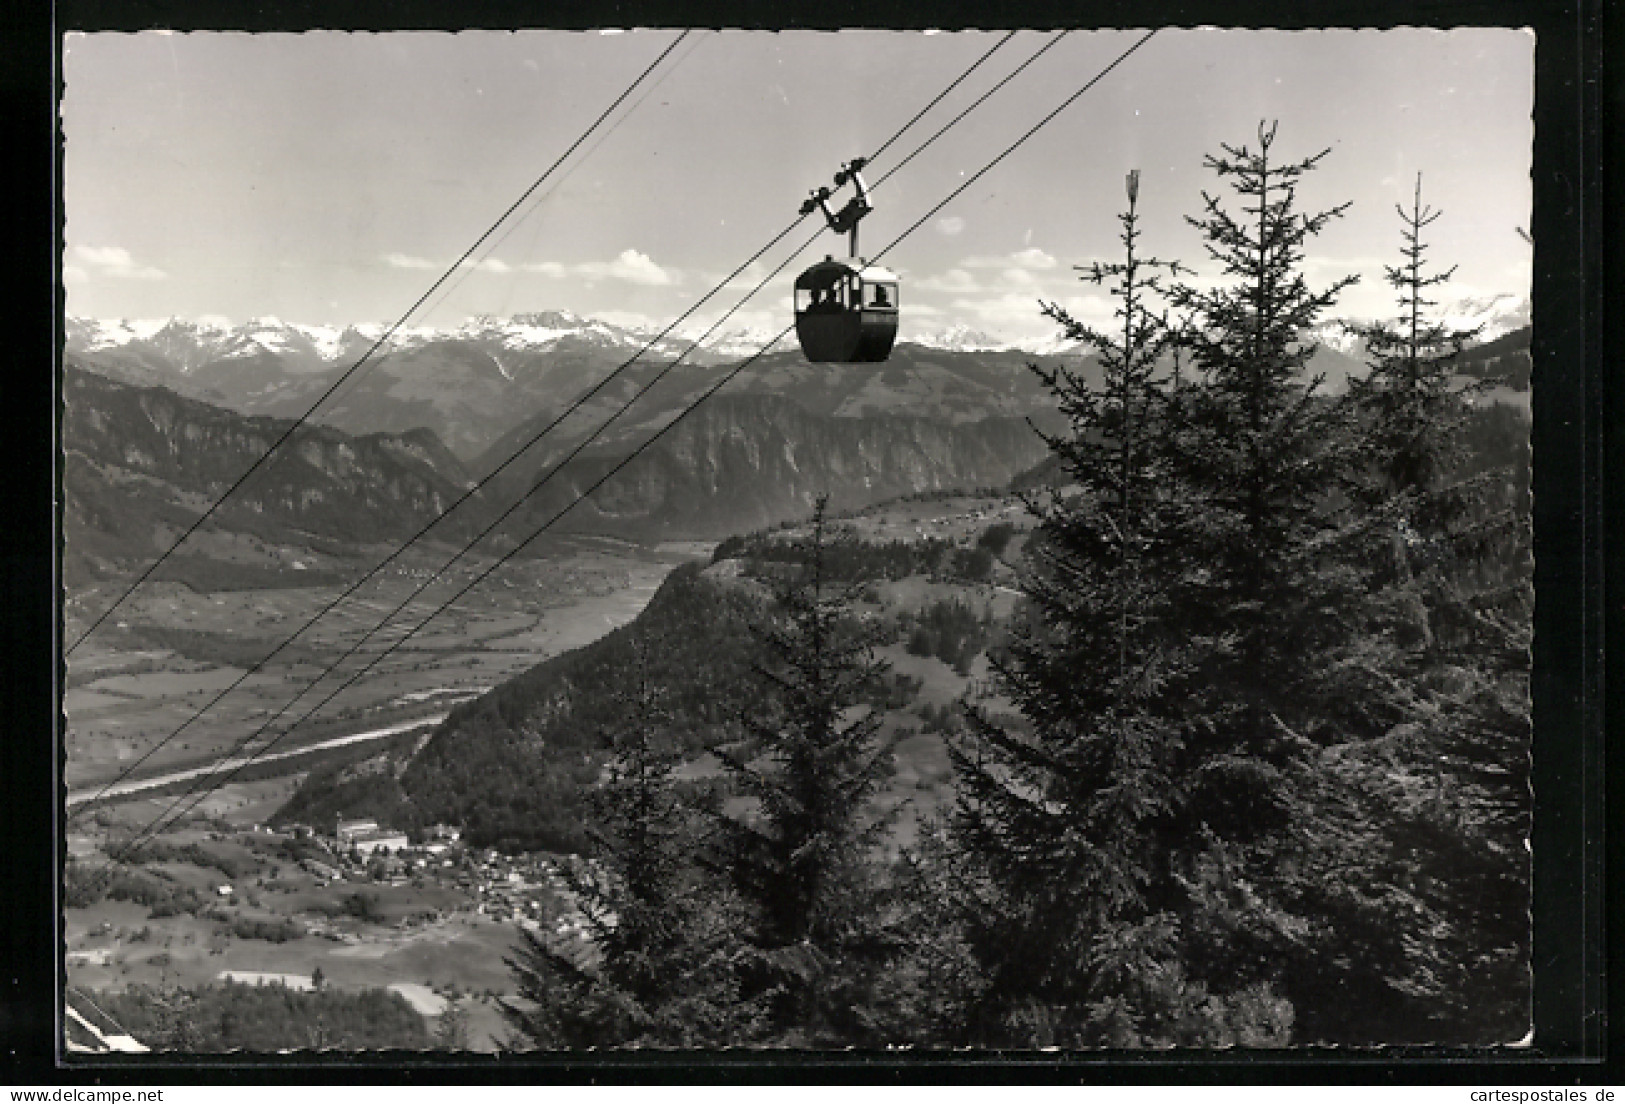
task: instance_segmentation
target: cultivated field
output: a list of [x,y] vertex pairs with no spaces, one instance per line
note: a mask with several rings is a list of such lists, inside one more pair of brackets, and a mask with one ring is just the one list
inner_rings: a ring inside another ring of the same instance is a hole
[[521,938],[514,909],[547,919],[564,910],[547,883],[533,878],[516,891],[505,875],[507,860],[496,873],[482,855],[455,850],[456,861],[438,859],[411,873],[373,879],[355,867],[340,881],[317,876],[289,856],[289,837],[261,829],[236,830],[219,822],[189,824],[163,834],[164,854],[131,868],[144,883],[176,896],[175,908],[114,898],[116,890],[84,906],[64,908],[65,966],[69,983],[84,990],[190,987],[229,979],[307,989],[318,983],[347,989],[392,988],[432,1022],[454,1001],[466,1016],[472,1048],[493,1050],[503,1031],[495,1000],[513,991],[505,960]]
[[[212,761],[245,740],[250,752],[276,738],[490,564],[489,558],[469,559],[423,590],[370,639],[366,636],[449,558],[452,550],[431,548],[410,553],[323,616],[279,652],[276,647],[343,593],[344,585],[207,592],[164,581],[143,586],[69,661],[64,703],[69,790],[90,793],[150,753],[135,777],[158,775]],[[612,541],[556,541],[549,557],[509,561],[276,744],[278,752],[416,717],[434,716],[547,657],[589,642],[637,614],[673,565],[705,553],[704,547],[648,550]],[[121,590],[109,584],[69,598],[65,638],[72,641]],[[385,549],[349,564],[351,579],[384,557]],[[325,679],[323,670],[359,644],[356,652]],[[207,705],[203,719],[186,722]]]

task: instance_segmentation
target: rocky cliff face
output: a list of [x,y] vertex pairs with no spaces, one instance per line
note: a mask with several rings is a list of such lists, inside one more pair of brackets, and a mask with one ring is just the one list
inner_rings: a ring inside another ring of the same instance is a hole
[[[812,412],[790,399],[753,389],[742,395],[720,395],[697,409],[577,508],[570,504],[676,413],[658,406],[583,454],[529,500],[507,524],[508,536],[520,541],[568,507],[559,530],[607,532],[636,538],[718,537],[803,515],[820,493],[842,510],[918,491],[1000,485],[1044,456],[1043,444],[1020,417],[988,417],[973,421],[899,413]],[[156,387],[134,386],[85,371],[70,361],[65,371],[63,437],[68,456],[69,535],[107,560],[150,559],[280,439],[290,423],[280,418],[242,415]],[[402,539],[448,508],[469,484],[469,474],[433,432],[423,429],[353,436],[326,426],[308,425],[264,464],[217,514],[218,526],[282,542],[302,534],[353,542]],[[447,540],[472,534],[476,525],[536,487],[564,446],[551,441],[437,530]]]
[[[76,535],[111,559],[150,557],[163,532],[187,524],[242,475],[288,430],[287,420],[245,416],[179,396],[163,388],[125,385],[68,364],[64,369],[62,439],[65,454],[66,526],[70,544]],[[353,437],[328,427],[304,427],[237,491],[217,515],[221,526],[282,540],[293,532],[347,541],[372,541],[402,538],[445,510],[467,487],[467,476],[454,458],[428,430]]]
[[[817,495],[828,494],[834,510],[848,509],[919,491],[1002,485],[1045,455],[1044,443],[1021,418],[988,418],[975,422],[953,423],[895,414],[858,418],[811,414],[788,400],[761,395],[718,396],[684,419],[559,523],[563,529],[607,531],[632,536],[714,538],[805,515]],[[547,484],[518,516],[525,532],[546,520],[595,483],[627,454],[619,450],[586,453]],[[512,479],[496,497],[503,500],[535,485],[541,473],[533,469],[522,482]]]

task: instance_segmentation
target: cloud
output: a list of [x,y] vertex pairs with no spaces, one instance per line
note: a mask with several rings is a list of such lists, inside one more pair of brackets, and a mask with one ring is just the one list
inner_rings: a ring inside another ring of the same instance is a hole
[[946,236],[956,236],[964,230],[966,223],[962,217],[954,216],[949,216],[938,220],[935,225],[938,232]]
[[409,269],[437,269],[441,266],[428,259],[397,253],[388,253],[383,258],[386,264],[396,268]]
[[155,267],[139,265],[125,248],[114,246],[77,246],[74,251],[76,257],[87,264],[90,271],[79,267],[77,271],[87,280],[92,272],[96,275],[124,279],[159,280],[167,278],[167,273]]
[[[480,260],[466,259],[459,263],[459,268],[494,275],[532,274],[557,279],[575,276],[590,280],[613,279],[649,286],[672,286],[681,282],[681,275],[677,270],[664,268],[639,251],[628,248],[611,261],[593,261],[570,265],[554,261],[528,262],[516,265],[494,257],[488,257]],[[384,254],[383,260],[392,267],[413,270],[444,270],[446,263],[397,252]]]
[[965,268],[996,268],[1000,269],[1015,268],[1031,270],[1050,270],[1059,266],[1058,260],[1041,249],[1034,247],[1007,254],[991,256],[975,256],[967,258],[960,263]]
[[[1057,331],[1054,323],[1043,316],[1038,295],[1012,292],[997,296],[957,298],[951,304],[950,314],[960,319],[973,318],[977,327],[1007,335],[1037,338],[1054,335]],[[1068,296],[1059,303],[1072,317],[1098,325],[1110,320],[1113,304],[1108,296]]]
[[592,317],[607,324],[625,329],[657,332],[665,326],[666,322],[641,312],[614,310],[598,310],[593,312]]
[[61,277],[64,284],[82,284],[88,282],[89,276],[85,270],[77,266],[69,265],[62,268]]
[[1359,256],[1344,258],[1332,258],[1316,256],[1304,257],[1302,264],[1306,272],[1322,276],[1339,277],[1346,274],[1369,273],[1381,273],[1386,265],[1397,261],[1398,257]]
[[[393,252],[384,256],[385,262],[392,267],[410,270],[428,270],[439,271],[447,267],[444,263],[416,256]],[[494,274],[508,274],[514,271],[513,267],[500,259],[488,257],[477,261],[473,259],[465,259],[459,262],[458,268]]]
[[574,267],[575,272],[590,279],[606,278],[623,280],[648,286],[670,286],[680,282],[680,277],[675,271],[664,269],[645,254],[633,249],[627,249],[611,262],[587,262]]
[[[758,261],[753,260],[742,270],[723,285],[723,290],[738,292],[753,291],[768,275],[768,269]],[[792,282],[797,272],[792,265],[789,270],[778,273],[763,285],[764,293]],[[705,282],[713,285],[722,281],[721,273],[705,277]]]
[[470,258],[460,262],[460,267],[493,274],[510,274],[513,270],[507,263],[495,258],[486,258],[476,262]]
[[[627,249],[611,261],[592,261],[569,265],[554,261],[528,262],[518,266],[518,271],[559,279],[575,276],[590,280],[613,279],[649,286],[673,286],[681,282],[682,277],[679,271],[662,267],[645,254],[633,249]],[[512,271],[505,265],[501,270],[489,268],[485,271]]]
[[[1038,248],[1029,248],[1007,254],[969,256],[939,275],[928,276],[910,282],[910,286],[920,290],[961,294],[1004,291],[1010,289],[1031,289],[1035,291],[1047,286],[1071,286],[1073,274],[1062,269],[1057,259]],[[998,273],[982,273],[995,268]]]
[[129,267],[133,265],[133,259],[126,249],[118,247],[99,247],[79,246],[75,251],[80,258],[90,264],[100,267]]
[[1040,248],[1030,247],[1012,254],[1012,259],[1018,267],[1042,270],[1055,269],[1059,263],[1056,258],[1050,255]]
[[1036,297],[1030,294],[1008,293],[1002,296],[975,298],[962,297],[954,300],[951,305],[953,313],[974,315],[983,324],[1011,324],[1032,325],[1037,320],[1043,322],[1042,310]]
[[[962,294],[985,292],[993,293],[1014,289],[1028,289],[1036,292],[1047,287],[1057,290],[1074,286],[1073,273],[1059,269],[1053,258],[1035,249],[999,257],[971,257],[943,273],[911,281],[910,285],[921,290]],[[996,273],[972,270],[984,270],[995,267],[1000,270]]]

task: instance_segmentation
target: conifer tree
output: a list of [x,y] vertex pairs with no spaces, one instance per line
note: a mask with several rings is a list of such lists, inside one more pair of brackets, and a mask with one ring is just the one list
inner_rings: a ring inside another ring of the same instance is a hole
[[1362,461],[1351,484],[1359,498],[1384,512],[1391,532],[1390,577],[1413,582],[1422,591],[1427,617],[1412,628],[1421,646],[1415,654],[1430,661],[1462,651],[1500,655],[1503,665],[1522,666],[1527,645],[1527,529],[1507,495],[1507,472],[1494,470],[1463,477],[1468,455],[1466,435],[1475,400],[1498,381],[1463,382],[1453,373],[1463,348],[1481,328],[1455,329],[1431,317],[1432,290],[1448,282],[1455,270],[1429,273],[1423,233],[1442,213],[1422,203],[1420,173],[1410,210],[1396,205],[1402,224],[1402,265],[1385,267],[1385,279],[1396,291],[1400,318],[1355,328],[1368,350],[1370,374],[1350,381],[1350,403],[1361,417]]
[[1354,277],[1311,290],[1302,270],[1306,247],[1347,205],[1307,214],[1296,207],[1300,185],[1327,154],[1286,162],[1274,156],[1276,127],[1260,125],[1257,148],[1228,146],[1205,162],[1237,194],[1237,212],[1204,191],[1202,214],[1190,219],[1225,278],[1218,288],[1175,287],[1171,298],[1193,319],[1186,331],[1192,379],[1177,394],[1172,468],[1186,507],[1185,568],[1172,574],[1174,620],[1192,648],[1196,691],[1187,704],[1187,735],[1174,771],[1181,797],[1171,826],[1188,900],[1179,939],[1186,968],[1209,985],[1259,984],[1291,1001],[1296,1039],[1327,1039],[1339,1016],[1362,1000],[1349,986],[1379,973],[1361,954],[1390,958],[1400,953],[1397,917],[1409,903],[1383,872],[1367,886],[1346,877],[1349,865],[1379,837],[1361,793],[1362,772],[1335,769],[1342,747],[1385,731],[1402,716],[1378,658],[1387,646],[1374,634],[1366,539],[1372,530],[1369,512],[1348,497],[1347,477],[1359,460],[1348,410],[1325,395],[1307,370],[1314,345],[1305,337]]
[[[1389,704],[1360,696],[1363,674],[1343,661],[1369,622],[1364,575],[1350,549],[1363,529],[1341,486],[1352,457],[1347,415],[1305,375],[1313,346],[1303,338],[1350,280],[1312,291],[1301,272],[1306,247],[1344,207],[1305,215],[1296,206],[1300,182],[1326,155],[1285,162],[1274,156],[1275,127],[1260,126],[1257,148],[1227,146],[1205,163],[1238,194],[1239,211],[1204,191],[1202,214],[1190,220],[1222,274],[1216,287],[1174,283],[1167,298],[1181,313],[1176,379],[1158,380],[1149,365],[1170,339],[1133,351],[1135,325],[1108,344],[1093,336],[1108,374],[1101,398],[1082,401],[1054,386],[1073,428],[1056,447],[1082,491],[1042,525],[1030,589],[1035,623],[1013,646],[1005,680],[1036,734],[1019,740],[984,722],[961,759],[961,838],[988,860],[988,947],[1002,931],[1049,950],[1006,959],[991,991],[1030,994],[1021,1015],[1033,1041],[1155,1045],[1277,1045],[1297,1031],[1298,1002],[1321,1000],[1300,963],[1336,946],[1336,918],[1317,913],[1302,872],[1308,858],[1361,844],[1366,823],[1342,811],[1351,799],[1321,775],[1326,748],[1381,729]],[[1052,872],[1065,852],[1083,878],[1087,893]],[[1068,940],[1044,940],[1069,912],[1079,916]],[[1135,318],[1127,280],[1115,289],[1126,323]],[[1131,217],[1122,268],[1135,269]],[[1047,931],[1031,918],[1054,917]]]
[[[1207,651],[1203,680],[1219,694],[1211,703],[1234,750],[1259,762],[1281,762],[1300,738],[1326,742],[1339,735],[1323,705],[1338,696],[1318,680],[1327,674],[1322,657],[1355,628],[1349,617],[1360,581],[1337,567],[1334,542],[1348,517],[1337,514],[1335,494],[1351,460],[1345,421],[1306,373],[1314,344],[1303,337],[1355,277],[1346,277],[1319,291],[1311,290],[1301,271],[1305,248],[1348,204],[1310,215],[1297,211],[1297,186],[1327,154],[1287,163],[1272,158],[1276,127],[1260,125],[1257,148],[1225,146],[1205,163],[1237,192],[1241,210],[1233,215],[1217,196],[1203,192],[1204,213],[1189,219],[1228,282],[1211,290],[1178,284],[1171,298],[1195,317],[1184,334],[1195,379],[1181,391],[1176,447],[1171,458],[1178,483],[1190,496],[1189,561],[1195,569],[1181,579],[1181,615]],[[1212,813],[1244,832],[1277,822],[1284,806],[1268,793],[1272,783],[1257,774],[1224,797],[1214,786]],[[1247,826],[1249,808],[1265,817]]]
[[[1361,449],[1348,486],[1372,523],[1367,541],[1374,620],[1368,638],[1388,647],[1366,647],[1360,661],[1376,669],[1401,720],[1379,737],[1345,747],[1333,773],[1348,779],[1374,827],[1356,856],[1342,862],[1338,882],[1367,918],[1355,926],[1373,935],[1359,949],[1367,971],[1357,984],[1372,992],[1324,1020],[1327,1037],[1358,1038],[1379,1030],[1410,1042],[1503,1043],[1522,1037],[1529,1022],[1528,924],[1527,633],[1526,534],[1500,496],[1507,473],[1494,470],[1463,477],[1472,391],[1453,377],[1455,359],[1476,331],[1452,328],[1432,318],[1433,294],[1454,271],[1428,272],[1423,232],[1440,214],[1422,203],[1420,175],[1410,209],[1400,206],[1402,263],[1384,272],[1398,299],[1398,321],[1359,328],[1369,353],[1370,375],[1352,381],[1348,400],[1359,421]],[[1339,977],[1334,984],[1346,993],[1351,980]]]
[[624,715],[604,782],[594,795],[593,857],[567,865],[564,876],[589,935],[585,943],[526,930],[520,953],[509,961],[529,1008],[509,1007],[508,1018],[521,1036],[542,1047],[718,1045],[746,1041],[752,1033],[753,1009],[738,1000],[731,924],[737,919],[729,896],[702,882],[692,858],[700,840],[694,814],[678,796],[672,774],[681,761],[658,686],[650,679],[649,641],[640,634],[631,642],[637,653],[636,684],[618,695]]
[[1043,307],[1070,338],[1095,349],[1103,378],[1097,386],[1068,371],[1037,371],[1070,424],[1064,434],[1045,437],[1071,487],[1026,501],[1039,520],[1024,580],[1029,612],[994,670],[1005,691],[1032,724],[1031,737],[972,712],[969,738],[952,748],[960,786],[954,836],[985,882],[965,894],[985,906],[968,917],[973,944],[988,972],[993,1032],[1013,1042],[1068,1044],[1169,1042],[1194,1030],[1189,989],[1153,995],[1135,988],[1154,960],[1170,952],[1155,919],[1172,885],[1157,853],[1173,787],[1169,773],[1181,736],[1186,670],[1182,645],[1168,630],[1165,572],[1177,562],[1182,521],[1169,487],[1169,383],[1159,365],[1173,338],[1159,310],[1162,276],[1180,271],[1176,264],[1141,255],[1137,175],[1129,175],[1127,211],[1120,215],[1123,260],[1081,269],[1087,281],[1108,285],[1116,304],[1112,334],[1081,323],[1053,303]]
[[[1369,420],[1363,427],[1368,496],[1378,501],[1435,491],[1451,479],[1462,458],[1461,427],[1466,417],[1465,390],[1452,379],[1452,367],[1464,347],[1480,330],[1451,328],[1431,316],[1439,301],[1427,297],[1450,280],[1456,269],[1430,273],[1424,232],[1442,213],[1422,203],[1420,173],[1410,209],[1395,205],[1402,224],[1401,265],[1384,265],[1385,280],[1396,292],[1399,318],[1352,328],[1366,344],[1370,374],[1350,381],[1350,399]],[[1452,508],[1450,503],[1416,503],[1426,514],[1410,522],[1436,531]]]
[[885,670],[848,610],[856,592],[831,582],[825,559],[830,540],[823,498],[817,500],[809,536],[800,546],[802,565],[779,580],[772,616],[757,628],[762,657],[756,668],[764,690],[761,708],[746,718],[749,752],[718,751],[738,794],[755,801],[753,816],[719,816],[720,865],[749,909],[749,938],[757,953],[755,989],[773,1001],[781,1040],[796,1042],[826,1041],[851,1028],[861,1004],[865,955],[875,949],[872,851],[888,824],[866,808],[891,770],[891,743],[881,738],[881,713],[861,702]]

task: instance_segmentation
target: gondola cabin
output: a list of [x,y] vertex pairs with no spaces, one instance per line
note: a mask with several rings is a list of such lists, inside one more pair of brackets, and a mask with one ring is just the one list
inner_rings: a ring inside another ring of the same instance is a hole
[[886,361],[893,346],[898,328],[898,275],[878,266],[864,264],[859,258],[846,263],[830,257],[804,271],[795,281],[795,319],[798,341],[807,360],[817,363],[866,363]]

